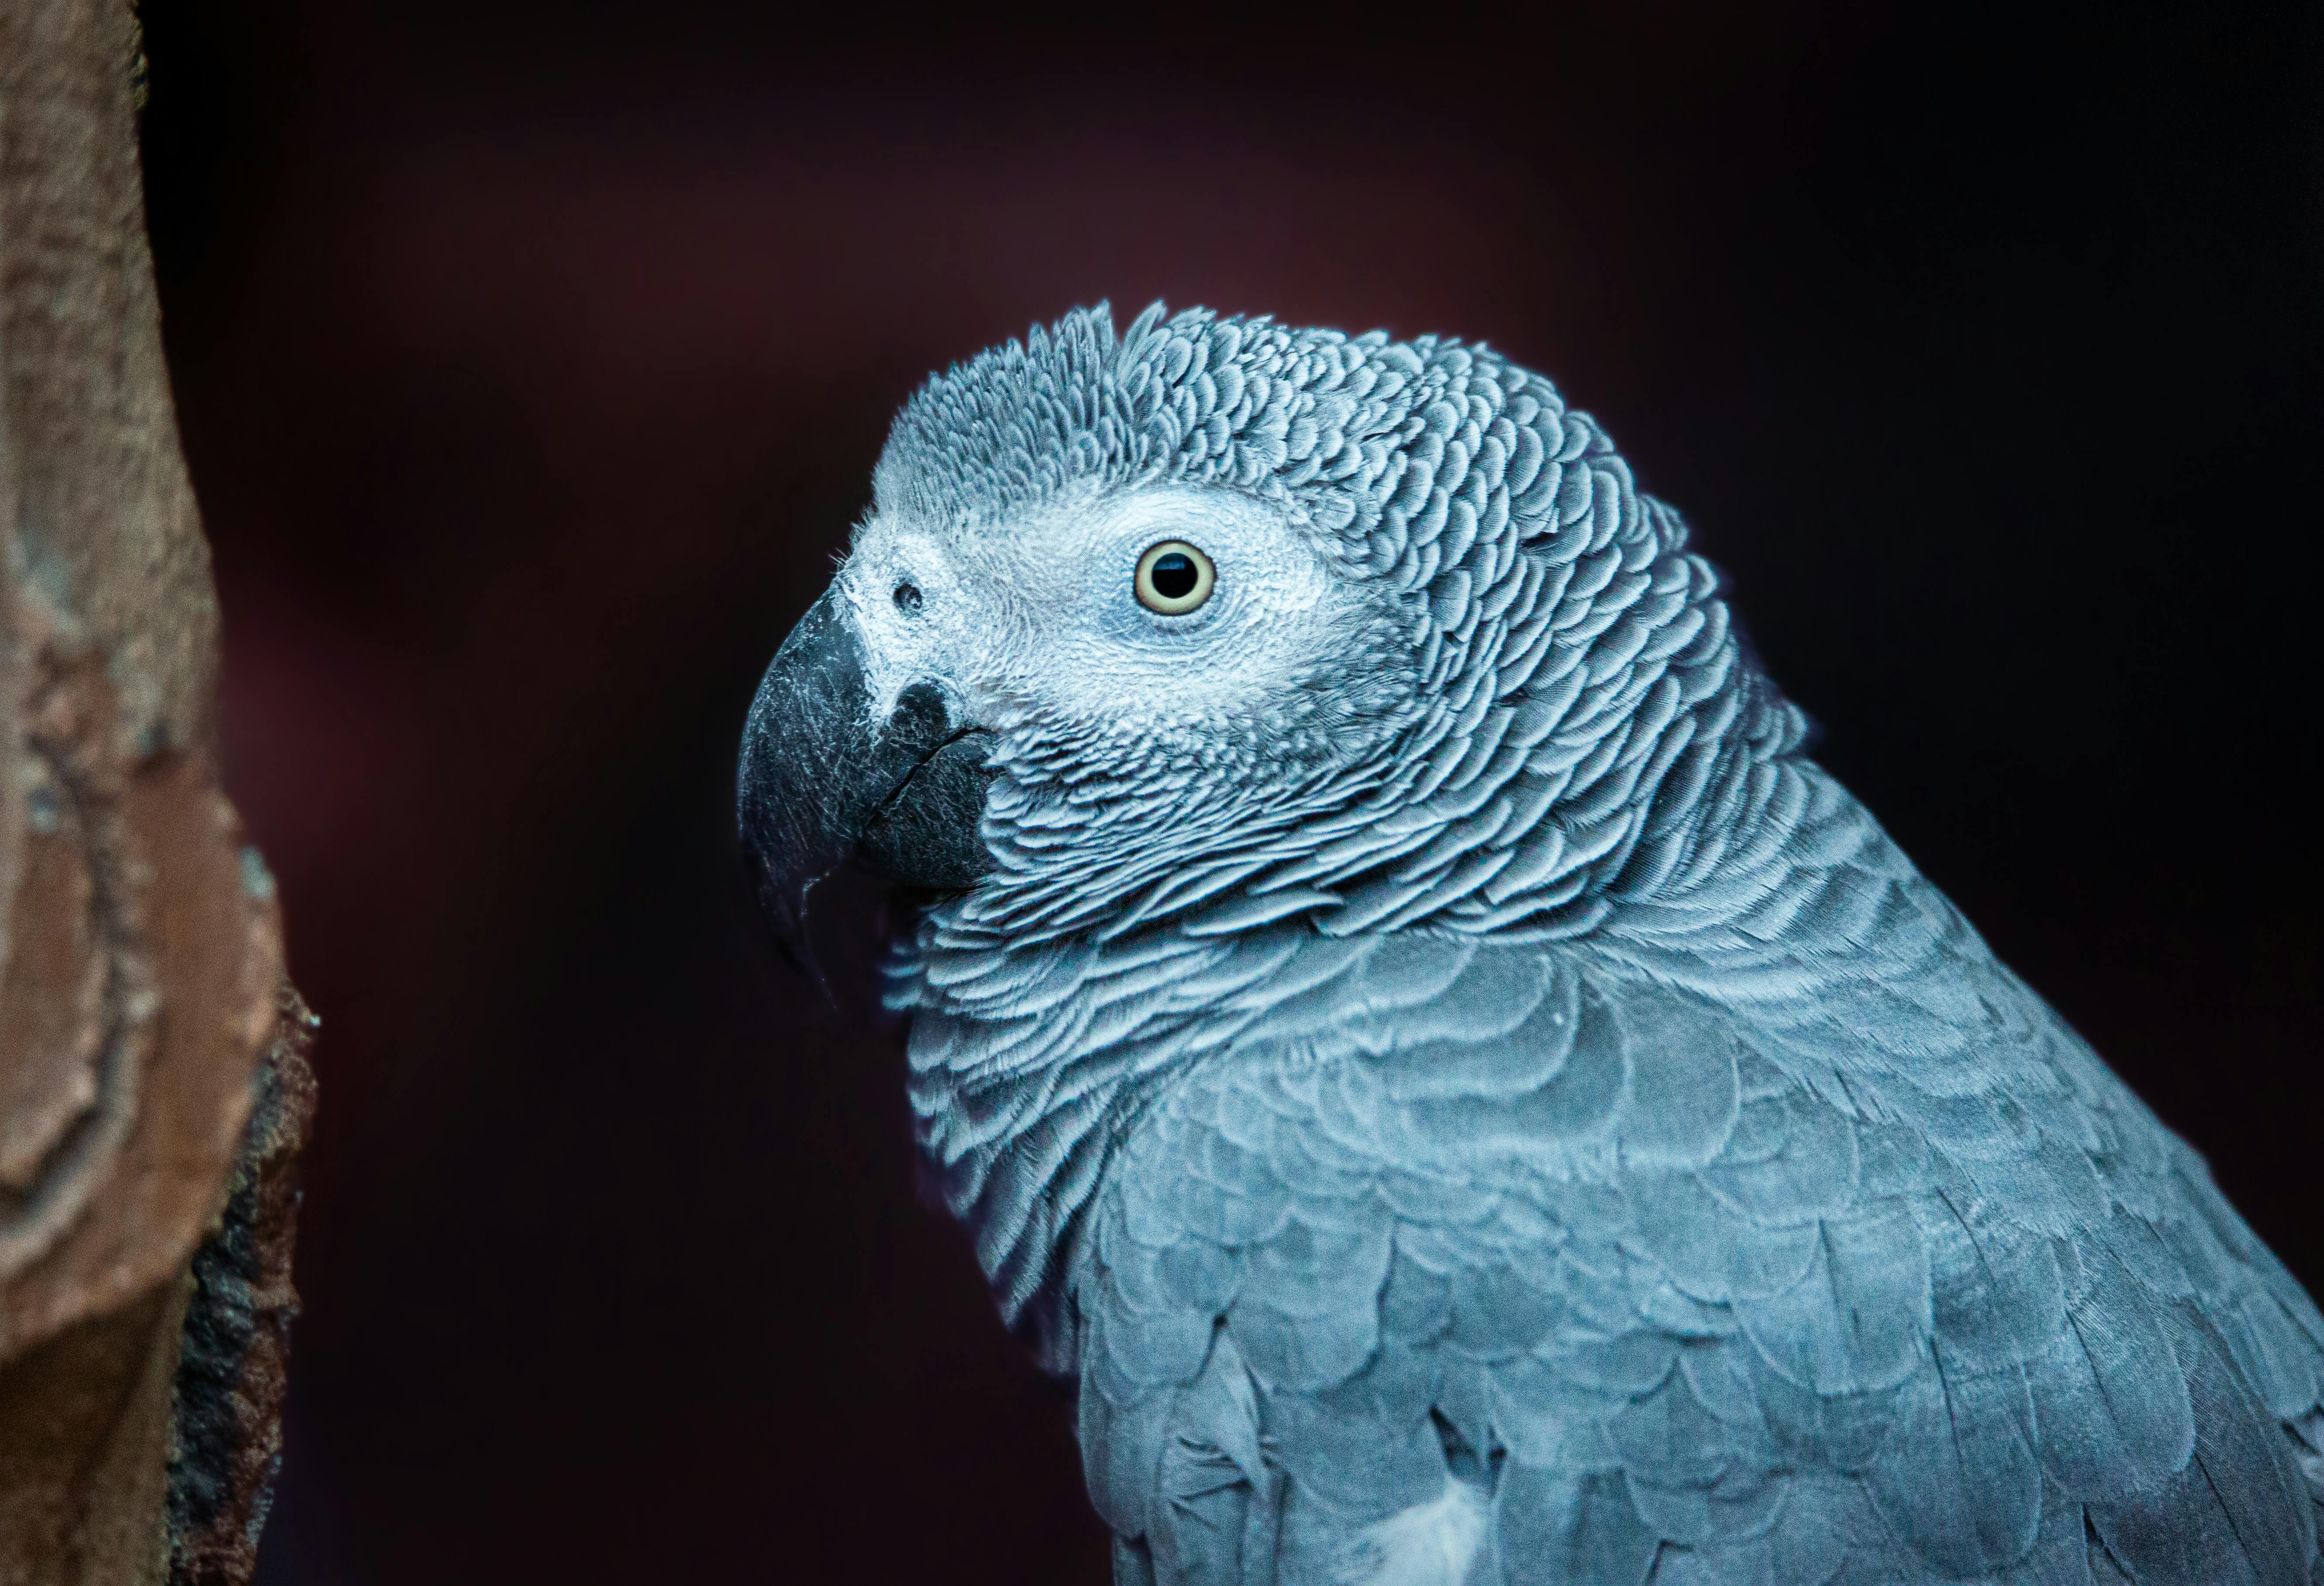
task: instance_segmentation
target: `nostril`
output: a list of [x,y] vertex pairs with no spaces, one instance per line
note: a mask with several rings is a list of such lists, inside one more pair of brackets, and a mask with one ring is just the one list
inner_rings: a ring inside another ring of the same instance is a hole
[[922,594],[914,584],[907,581],[896,586],[892,596],[895,605],[901,611],[908,614],[918,613],[922,606]]
[[916,682],[901,691],[892,710],[887,728],[888,736],[901,742],[920,745],[923,752],[941,741],[948,727],[948,713],[941,692],[928,682]]

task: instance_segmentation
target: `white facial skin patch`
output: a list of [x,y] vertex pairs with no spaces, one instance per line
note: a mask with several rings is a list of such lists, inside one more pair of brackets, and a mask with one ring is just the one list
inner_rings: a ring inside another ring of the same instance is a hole
[[[1005,526],[946,535],[881,518],[866,525],[839,582],[864,639],[873,712],[883,715],[913,682],[935,682],[958,716],[1002,732],[1029,715],[1077,724],[1093,735],[1163,738],[1263,710],[1316,678],[1343,674],[1351,630],[1387,617],[1379,594],[1340,572],[1280,508],[1222,490],[1148,488],[1120,495],[1060,501]],[[1216,586],[1199,608],[1182,615],[1159,615],[1138,600],[1134,576],[1142,553],[1168,539],[1195,545],[1215,567]]]

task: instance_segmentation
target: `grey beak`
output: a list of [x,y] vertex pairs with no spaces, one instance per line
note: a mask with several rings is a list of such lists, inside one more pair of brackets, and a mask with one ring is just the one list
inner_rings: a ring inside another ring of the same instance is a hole
[[761,902],[780,940],[803,967],[816,968],[807,936],[809,900],[815,885],[852,860],[891,881],[933,890],[963,890],[993,866],[977,829],[991,774],[984,767],[987,735],[968,724],[950,720],[940,690],[925,681],[906,687],[885,720],[872,721],[862,639],[844,605],[828,591],[809,610],[779,649],[761,681],[745,724],[738,776],[739,824]]

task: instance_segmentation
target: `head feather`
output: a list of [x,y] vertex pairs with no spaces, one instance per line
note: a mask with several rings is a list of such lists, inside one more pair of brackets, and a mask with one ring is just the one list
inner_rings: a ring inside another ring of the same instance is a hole
[[[1073,487],[1120,488],[1160,482],[1227,489],[1277,503],[1335,549],[1343,566],[1388,586],[1409,609],[1424,712],[1385,764],[1356,768],[1304,807],[1296,832],[1251,825],[1242,852],[1209,856],[1240,871],[1225,893],[1130,914],[1145,920],[1195,906],[1273,918],[1268,895],[1291,892],[1327,934],[1423,921],[1455,929],[1563,934],[1589,927],[1624,870],[1677,863],[1690,815],[1656,797],[1670,783],[1697,803],[1721,754],[1790,752],[1803,731],[1800,716],[1741,662],[1713,572],[1686,545],[1679,514],[1640,492],[1605,434],[1545,380],[1482,346],[1426,337],[1405,342],[1152,305],[1118,337],[1103,302],[933,376],[898,416],[875,475],[875,512],[957,532],[996,529]],[[971,900],[954,924],[1038,936],[1045,919],[1091,918],[1099,877],[1025,874]]]

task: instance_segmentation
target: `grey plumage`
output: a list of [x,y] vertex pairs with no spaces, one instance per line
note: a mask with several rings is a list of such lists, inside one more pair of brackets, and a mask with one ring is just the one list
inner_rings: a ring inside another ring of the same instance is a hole
[[[1665,1582],[2308,1582],[2317,1569],[2324,1318],[2219,1196],[2200,1158],[2160,1125],[1803,750],[1803,718],[1741,658],[1714,575],[1586,417],[1489,350],[1149,311],[1118,339],[1102,308],[935,379],[900,416],[877,474],[875,507],[840,584],[891,696],[921,677],[991,741],[981,833],[992,871],[928,909],[894,974],[922,1139],[1010,1318],[1072,1382],[1091,1498],[1113,1531],[1125,1581]],[[1314,558],[1333,619],[1181,711],[1138,660],[1204,680],[1281,612],[1228,610],[1186,641],[1092,616],[1062,684],[1055,620],[978,578],[984,558],[1059,558],[1146,499],[1220,528],[1222,543]],[[924,617],[882,604],[903,568],[931,591]]]

